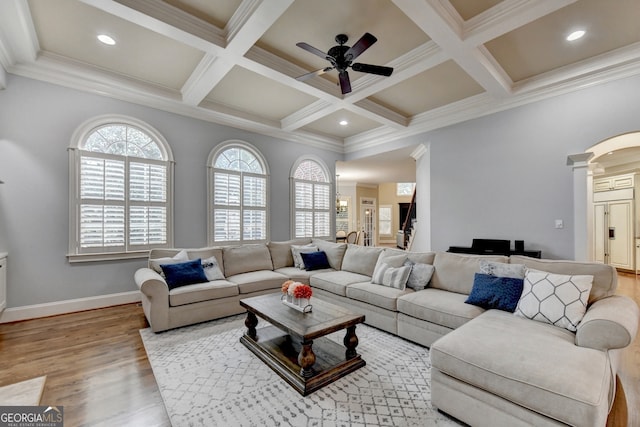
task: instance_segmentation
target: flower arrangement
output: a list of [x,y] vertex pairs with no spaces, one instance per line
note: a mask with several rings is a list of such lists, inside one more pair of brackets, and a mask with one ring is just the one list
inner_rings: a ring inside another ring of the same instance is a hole
[[290,280],[288,280],[283,283],[282,288],[282,292],[291,296],[295,298],[305,299],[309,299],[313,293],[312,288],[308,285],[297,282]]

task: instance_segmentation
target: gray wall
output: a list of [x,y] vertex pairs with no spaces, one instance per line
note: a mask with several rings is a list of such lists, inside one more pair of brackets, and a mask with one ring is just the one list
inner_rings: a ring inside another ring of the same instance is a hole
[[8,307],[14,307],[136,290],[133,280],[134,271],[146,263],[142,260],[69,264],[66,258],[68,243],[68,149],[73,131],[87,119],[103,114],[123,114],[145,121],[162,133],[171,146],[175,160],[175,245],[179,247],[200,247],[206,245],[206,160],[211,150],[218,144],[230,139],[239,139],[255,145],[266,157],[271,174],[271,240],[285,240],[289,238],[289,175],[292,164],[302,155],[311,154],[323,159],[332,172],[342,155],[149,108],[8,74],[7,88],[0,91],[0,179],[6,182],[0,186],[0,252],[8,251]]
[[[289,201],[288,176],[291,165],[301,154],[314,154],[325,160],[331,169],[341,155],[115,100],[10,75],[7,89],[0,91],[0,180],[7,182],[0,186],[0,251],[8,251],[8,306],[13,307],[135,290],[133,273],[144,261],[90,263],[71,265],[66,260],[68,232],[68,164],[67,151],[73,131],[88,118],[107,113],[124,114],[143,120],[160,131],[170,143],[176,160],[175,201],[175,246],[194,247],[206,245],[206,159],[213,146],[228,139],[240,139],[254,144],[266,156],[271,172],[271,227],[273,240],[289,239]],[[431,250],[445,250],[451,245],[469,245],[473,237],[523,239],[528,249],[541,249],[548,258],[573,258],[573,201],[572,170],[566,164],[567,155],[581,152],[600,141],[622,133],[640,130],[640,77],[633,77],[567,94],[511,110],[386,144],[380,148],[349,154],[347,159],[421,143],[430,144],[430,162],[417,162],[419,179],[431,184]],[[554,219],[564,220],[564,229],[554,229]]]
[[[572,259],[574,255],[573,238],[573,171],[566,163],[568,155],[582,152],[606,138],[640,129],[640,77],[633,77],[578,91],[401,140],[384,145],[388,149],[421,143],[429,145],[430,162],[417,162],[417,181],[430,182],[431,210],[425,214],[424,200],[417,200],[418,221],[431,221],[431,250],[445,250],[450,246],[469,246],[473,238],[496,238],[525,240],[525,249],[541,250],[544,258]],[[375,149],[348,155],[348,159],[374,154]],[[563,219],[564,229],[554,229],[555,219]],[[424,241],[420,246],[429,247]]]

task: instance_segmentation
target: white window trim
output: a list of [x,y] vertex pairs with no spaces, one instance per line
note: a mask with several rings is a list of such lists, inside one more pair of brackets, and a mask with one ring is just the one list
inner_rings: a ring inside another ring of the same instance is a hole
[[318,183],[314,181],[298,180],[294,177],[296,171],[300,164],[308,160],[316,162],[321,168],[327,177],[327,183],[330,189],[329,212],[330,221],[329,228],[329,236],[312,236],[315,238],[329,240],[335,239],[335,199],[336,191],[335,182],[332,178],[332,174],[324,161],[320,157],[312,155],[306,155],[298,158],[294,163],[290,171],[290,228],[290,235],[293,240],[296,234],[296,229],[295,216],[296,212],[295,201],[295,181],[299,181],[313,183]]
[[79,147],[96,128],[109,124],[125,124],[139,128],[149,135],[157,142],[158,146],[169,165],[168,169],[167,200],[168,209],[167,216],[167,243],[164,247],[172,247],[174,240],[173,214],[174,206],[174,164],[173,155],[168,143],[161,133],[145,122],[128,116],[111,114],[97,116],[82,123],[73,133],[68,151],[69,161],[69,244],[67,258],[70,263],[120,260],[144,258],[148,257],[149,250],[122,251],[95,253],[78,253],[79,238],[78,234],[79,230],[78,224],[79,218],[78,208],[79,204],[79,184],[78,175],[81,149]]
[[224,169],[218,169],[213,166],[216,159],[221,152],[233,147],[238,147],[246,150],[252,153],[260,163],[263,169],[266,180],[266,236],[265,240],[253,240],[245,242],[247,243],[267,243],[270,239],[270,173],[268,165],[264,156],[256,147],[246,141],[238,140],[227,140],[217,145],[210,153],[207,160],[207,238],[208,246],[235,245],[245,243],[242,239],[239,241],[231,241],[217,242],[214,240],[213,217],[213,180],[215,171]]

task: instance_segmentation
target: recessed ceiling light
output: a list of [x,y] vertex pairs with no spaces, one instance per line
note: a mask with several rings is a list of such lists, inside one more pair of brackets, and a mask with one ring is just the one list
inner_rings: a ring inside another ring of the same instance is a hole
[[577,30],[568,35],[566,39],[568,41],[574,41],[581,38],[585,35],[586,32],[583,30]]
[[338,123],[342,126],[344,126],[348,125],[348,121],[346,120],[342,120]]
[[116,44],[115,40],[111,37],[107,35],[103,34],[101,34],[97,36],[97,39],[104,44],[109,45],[114,45]]

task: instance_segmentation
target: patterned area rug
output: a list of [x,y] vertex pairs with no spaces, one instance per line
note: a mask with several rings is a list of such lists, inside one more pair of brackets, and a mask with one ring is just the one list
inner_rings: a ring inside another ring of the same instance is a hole
[[[244,314],[156,334],[147,329],[139,331],[173,427],[192,426],[459,426],[455,421],[436,411],[430,404],[430,361],[428,349],[368,326],[358,324],[357,331],[359,342],[358,351],[366,362],[366,366],[305,397],[299,394],[238,341],[244,332]],[[327,336],[340,344],[344,336],[344,330]]]
[[36,378],[0,387],[0,405],[5,406],[39,406],[45,384],[46,376],[42,376]]

